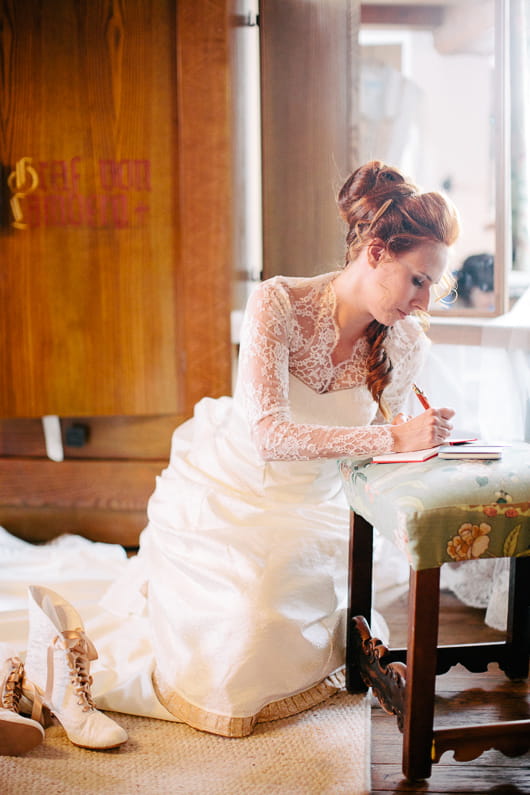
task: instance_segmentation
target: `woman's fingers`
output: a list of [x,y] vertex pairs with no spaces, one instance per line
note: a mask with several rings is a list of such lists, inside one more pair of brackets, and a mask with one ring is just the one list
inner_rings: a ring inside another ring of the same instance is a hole
[[452,424],[449,420],[453,417],[455,412],[449,409],[438,409],[438,426],[447,437],[449,435],[453,428]]
[[436,409],[431,408],[409,421],[396,423],[393,427],[394,451],[404,451],[418,449],[423,449],[441,444],[449,437],[453,427],[450,420],[454,415],[454,411],[446,408]]
[[428,422],[431,431],[433,444],[437,444],[444,440],[449,436],[452,429],[452,426],[448,419],[444,415],[443,410],[437,409],[430,409],[431,415]]
[[412,418],[408,415],[403,413],[398,413],[400,414],[395,415],[392,421],[392,425],[402,424],[409,421]]

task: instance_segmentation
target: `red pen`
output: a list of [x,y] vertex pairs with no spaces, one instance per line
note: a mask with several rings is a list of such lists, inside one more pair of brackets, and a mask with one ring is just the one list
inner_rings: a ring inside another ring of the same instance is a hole
[[423,392],[417,385],[413,383],[412,388],[419,400],[424,409],[428,409],[431,408],[430,404]]

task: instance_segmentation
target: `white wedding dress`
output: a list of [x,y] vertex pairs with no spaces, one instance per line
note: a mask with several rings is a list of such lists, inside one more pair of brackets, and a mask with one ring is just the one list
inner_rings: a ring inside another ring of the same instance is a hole
[[[347,589],[348,508],[341,489],[336,460],[341,457],[361,458],[392,450],[392,437],[366,387],[366,339],[358,340],[348,361],[333,363],[333,351],[338,340],[334,272],[310,279],[277,277],[262,284],[251,297],[243,325],[237,389],[233,398],[203,399],[197,404],[193,418],[175,430],[169,464],[159,477],[148,505],[148,525],[142,534],[139,554],[128,561],[119,556],[110,577],[113,581],[97,609],[91,604],[86,627],[102,658],[95,670],[94,694],[101,708],[182,720],[198,728],[230,736],[248,735],[256,722],[292,714],[322,700],[336,690],[344,660]],[[391,328],[384,346],[393,364],[392,381],[384,393],[392,415],[402,410],[428,344],[416,320],[408,317]],[[60,540],[35,550],[42,560],[62,556]],[[99,561],[78,562],[79,587],[86,579],[87,564],[94,579]],[[17,571],[14,560],[28,544],[14,539],[18,552],[11,557],[12,573]],[[0,536],[0,555],[8,556],[9,535]],[[103,547],[78,538],[74,542],[96,548],[108,566]],[[109,581],[108,570],[100,582]]]

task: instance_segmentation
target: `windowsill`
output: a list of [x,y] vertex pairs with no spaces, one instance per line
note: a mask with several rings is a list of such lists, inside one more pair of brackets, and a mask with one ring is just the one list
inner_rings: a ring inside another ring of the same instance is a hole
[[522,324],[516,322],[510,317],[510,313],[505,314],[494,318],[474,317],[446,317],[436,316],[430,318],[430,325],[427,333],[433,343],[442,344],[471,345],[482,345],[484,331],[488,330],[488,345],[502,347],[508,342],[513,331],[520,328]]
[[510,295],[511,309],[504,314],[493,317],[481,317],[474,315],[447,316],[439,315],[431,316],[428,335],[434,343],[443,344],[470,345],[482,345],[486,336],[488,346],[501,347],[508,344],[514,331],[520,331],[528,333],[530,329],[530,288],[528,284],[528,274],[512,274],[514,281]]
[[430,318],[430,325],[427,333],[433,343],[444,344],[477,345],[481,344],[483,329],[491,324],[490,318],[466,317],[446,317],[436,316]]

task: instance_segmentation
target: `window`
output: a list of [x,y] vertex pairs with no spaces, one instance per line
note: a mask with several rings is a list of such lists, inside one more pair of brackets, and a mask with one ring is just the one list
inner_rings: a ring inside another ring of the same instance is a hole
[[[462,234],[454,249],[453,269],[458,285],[457,295],[433,307],[433,314],[453,316],[494,316],[504,313],[524,291],[530,282],[528,203],[529,184],[527,155],[529,102],[528,17],[530,13],[523,0],[495,0],[495,4],[484,2],[483,10],[462,1],[444,6],[410,5],[405,19],[402,6],[362,6],[360,39],[361,47],[361,161],[376,157],[399,166],[425,189],[443,190],[453,199],[462,216]],[[516,135],[510,135],[510,122]],[[513,98],[510,118],[510,94]]]

